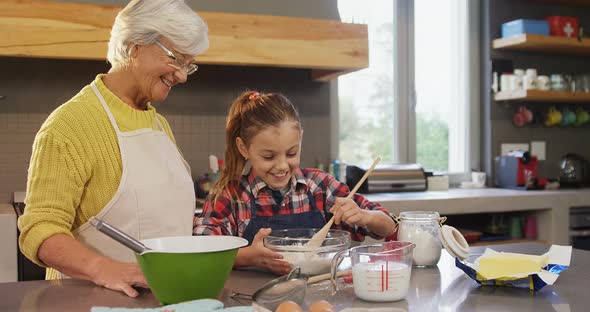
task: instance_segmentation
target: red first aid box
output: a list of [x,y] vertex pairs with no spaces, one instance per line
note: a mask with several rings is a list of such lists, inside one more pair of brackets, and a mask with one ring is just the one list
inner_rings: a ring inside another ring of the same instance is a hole
[[578,17],[556,16],[551,16],[545,19],[549,22],[550,35],[555,36],[560,36],[564,37],[577,38],[579,29],[578,26]]

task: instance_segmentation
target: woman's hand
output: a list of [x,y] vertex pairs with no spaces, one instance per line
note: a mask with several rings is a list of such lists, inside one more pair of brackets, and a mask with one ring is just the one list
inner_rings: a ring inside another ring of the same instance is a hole
[[139,286],[145,288],[149,288],[144,276],[138,264],[134,263],[124,263],[115,261],[108,258],[100,258],[96,263],[96,272],[93,276],[92,280],[95,284],[114,290],[123,292],[130,297],[134,297],[138,296],[138,291],[131,286]]
[[330,208],[329,212],[334,215],[334,223],[339,224],[343,222],[349,225],[366,226],[371,222],[371,218],[372,214],[368,211],[360,208],[352,198],[337,197],[334,205]]
[[43,242],[39,248],[38,253],[39,260],[47,266],[55,269],[67,276],[91,281],[98,285],[114,290],[123,292],[131,297],[136,297],[139,293],[131,286],[137,286],[148,288],[146,280],[137,264],[118,262],[97,253],[91,250],[79,241],[69,235],[60,233],[49,237]]
[[288,274],[291,270],[290,264],[282,259],[284,257],[280,254],[272,251],[264,246],[263,239],[273,231],[269,228],[263,228],[256,234],[251,245],[240,249],[236,261],[236,266],[254,266],[267,269],[276,274],[283,275]]

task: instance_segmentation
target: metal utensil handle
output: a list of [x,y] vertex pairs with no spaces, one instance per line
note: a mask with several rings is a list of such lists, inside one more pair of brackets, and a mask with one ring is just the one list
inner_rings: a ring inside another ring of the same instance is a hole
[[139,254],[151,250],[151,249],[146,246],[132,237],[114,227],[100,219],[93,217],[89,218],[89,223],[95,227],[99,231],[105,234],[111,238],[124,245]]

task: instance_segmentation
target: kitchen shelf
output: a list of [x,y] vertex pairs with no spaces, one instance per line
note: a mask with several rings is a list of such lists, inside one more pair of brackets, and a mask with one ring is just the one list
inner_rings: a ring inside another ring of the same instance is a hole
[[[209,26],[210,47],[206,52],[195,59],[200,64],[250,66],[263,66],[311,69],[311,80],[326,81],[341,75],[368,67],[368,36],[367,25],[343,23],[335,20],[329,20],[260,15],[207,12],[198,12]],[[105,60],[110,32],[115,16],[122,7],[91,4],[22,0],[4,0],[0,12],[0,32],[3,38],[0,44],[0,56],[70,59]]]
[[558,91],[525,90],[517,90],[519,91],[497,92],[494,97],[495,101],[508,101],[531,102],[558,102],[571,103],[590,102],[590,93],[580,92]]
[[547,52],[563,54],[590,56],[590,39],[585,39],[579,40],[575,38],[570,38],[555,36],[550,36],[531,34],[524,34],[507,38],[494,39],[492,45],[494,49],[500,49],[526,51]]
[[565,5],[578,6],[583,6],[587,7],[590,6],[590,2],[587,0],[526,0],[526,2],[530,2],[532,4],[553,5],[557,5],[561,6]]

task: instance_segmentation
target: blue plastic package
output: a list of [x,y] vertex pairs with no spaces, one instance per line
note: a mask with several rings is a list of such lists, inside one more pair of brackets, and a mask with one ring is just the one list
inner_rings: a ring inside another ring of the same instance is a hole
[[530,34],[549,35],[549,22],[542,20],[518,19],[502,24],[502,37],[506,38],[523,34]]

